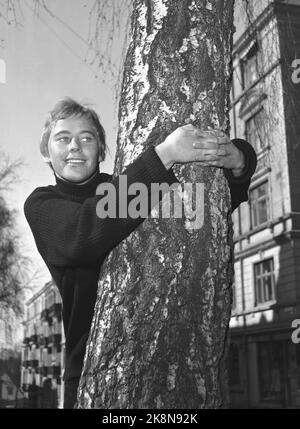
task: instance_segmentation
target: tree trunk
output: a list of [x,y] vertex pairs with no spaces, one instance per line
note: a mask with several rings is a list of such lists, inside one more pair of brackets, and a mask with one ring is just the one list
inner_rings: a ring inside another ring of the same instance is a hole
[[[226,362],[227,352],[227,334],[230,317],[233,252],[230,191],[222,169],[202,166],[195,163],[175,166],[174,171],[181,182],[204,183],[204,222],[202,227],[194,230],[188,229],[186,219],[156,219],[150,217],[112,252],[103,265],[99,281],[98,296],[81,379],[78,398],[78,408],[180,408],[184,409],[227,407],[228,398]],[[115,174],[119,173],[146,148],[155,132],[158,144],[172,131],[179,126],[191,123],[205,130],[209,126],[228,131],[229,93],[231,78],[231,58],[233,18],[233,0],[214,1],[168,0],[135,0],[131,25],[131,39],[126,58],[119,112],[119,127]]]

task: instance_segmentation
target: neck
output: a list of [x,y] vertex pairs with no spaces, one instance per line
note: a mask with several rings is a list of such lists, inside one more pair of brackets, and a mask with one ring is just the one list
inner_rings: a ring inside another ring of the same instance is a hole
[[60,176],[55,174],[56,184],[57,187],[62,193],[77,197],[84,198],[95,195],[97,187],[101,179],[101,175],[97,168],[96,171],[88,178],[81,182],[76,182],[67,180]]
[[97,175],[98,171],[97,170],[94,172],[86,179],[84,181],[78,182],[71,181],[64,178],[56,173],[55,174],[56,177],[65,182],[74,185],[79,185],[77,186],[83,185],[87,183],[94,177]]

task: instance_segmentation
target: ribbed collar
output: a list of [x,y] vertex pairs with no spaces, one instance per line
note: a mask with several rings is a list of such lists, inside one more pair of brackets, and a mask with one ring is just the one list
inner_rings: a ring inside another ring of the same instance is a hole
[[83,184],[66,181],[60,178],[55,175],[56,182],[56,186],[59,191],[65,194],[76,197],[86,197],[94,195],[98,184],[104,180],[105,174],[101,174],[97,169],[87,182]]

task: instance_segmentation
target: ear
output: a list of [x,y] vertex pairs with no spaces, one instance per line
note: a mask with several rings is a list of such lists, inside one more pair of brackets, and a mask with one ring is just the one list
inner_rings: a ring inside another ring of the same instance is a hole
[[46,163],[51,163],[50,156],[48,148],[48,143],[46,143],[42,141],[40,145],[40,152],[43,159]]
[[42,157],[44,161],[45,162],[49,164],[50,162],[51,164],[50,156],[48,155],[49,156],[45,155],[42,155]]

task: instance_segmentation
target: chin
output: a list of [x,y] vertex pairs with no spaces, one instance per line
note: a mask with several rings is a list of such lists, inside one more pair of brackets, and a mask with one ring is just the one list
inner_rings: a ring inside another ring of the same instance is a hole
[[86,177],[79,178],[77,177],[70,177],[66,179],[75,183],[80,183],[86,180],[88,178]]
[[79,183],[84,181],[88,179],[91,176],[89,175],[78,175],[75,174],[71,175],[67,175],[65,178],[65,179],[76,183],[77,182]]
[[88,171],[82,172],[84,171],[72,171],[64,172],[66,173],[61,176],[66,180],[71,181],[75,183],[80,183],[85,181],[91,177],[96,171],[96,167],[95,169]]

